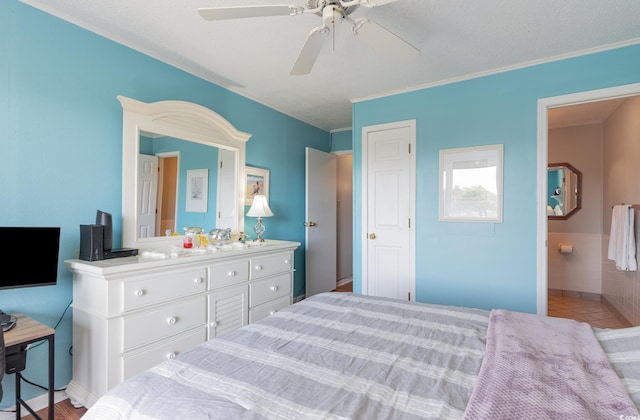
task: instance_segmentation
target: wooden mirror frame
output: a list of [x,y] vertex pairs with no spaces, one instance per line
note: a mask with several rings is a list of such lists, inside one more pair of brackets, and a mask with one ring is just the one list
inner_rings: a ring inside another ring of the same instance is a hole
[[570,211],[566,213],[561,216],[552,215],[548,215],[548,220],[565,220],[574,215],[577,211],[581,209],[582,183],[582,173],[570,164],[566,162],[561,162],[559,163],[548,163],[547,167],[547,171],[553,168],[564,168],[569,170],[576,174],[576,189],[577,193],[576,200],[576,206]]
[[140,132],[156,133],[180,139],[236,151],[237,232],[244,231],[245,159],[246,142],[252,135],[240,131],[218,114],[207,108],[190,102],[172,100],[146,103],[122,96],[117,96],[123,108],[123,167],[122,190],[122,239],[123,247],[140,249],[161,248],[182,244],[182,236],[168,237],[137,238],[137,226],[138,202],[137,197],[138,187],[137,176]]

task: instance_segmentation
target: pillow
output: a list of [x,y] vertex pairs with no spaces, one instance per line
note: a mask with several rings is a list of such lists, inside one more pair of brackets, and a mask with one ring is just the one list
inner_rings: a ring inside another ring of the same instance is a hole
[[627,328],[617,329],[600,329],[594,328],[594,332],[606,354],[613,368],[621,379],[635,405],[640,409],[640,345],[640,326]]

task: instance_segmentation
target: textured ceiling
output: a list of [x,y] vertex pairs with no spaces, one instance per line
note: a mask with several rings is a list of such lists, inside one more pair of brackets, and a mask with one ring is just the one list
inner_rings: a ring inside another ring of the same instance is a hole
[[615,110],[619,106],[624,102],[625,98],[618,98],[616,99],[604,100],[581,104],[561,107],[549,109],[548,114],[548,128],[559,128],[578,125],[588,124],[603,123]]
[[[336,130],[351,127],[351,101],[368,98],[535,63],[571,55],[640,42],[640,0],[403,0],[375,8],[360,7],[351,14],[352,18],[367,17],[398,35],[418,48],[422,53],[410,61],[396,61],[388,58],[352,35],[349,24],[343,22],[334,33],[335,38],[326,43],[311,73],[303,76],[290,76],[289,72],[310,30],[321,24],[321,18],[313,14],[256,18],[214,22],[204,20],[196,11],[202,7],[283,4],[285,0],[21,0],[28,4],[182,69],[270,107],[326,130]],[[290,4],[304,6],[305,0],[292,0]]]

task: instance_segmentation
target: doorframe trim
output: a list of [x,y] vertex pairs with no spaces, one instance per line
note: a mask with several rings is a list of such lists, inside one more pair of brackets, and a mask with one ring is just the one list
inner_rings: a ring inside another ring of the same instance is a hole
[[367,139],[370,132],[394,129],[408,126],[410,130],[410,138],[411,152],[409,157],[410,163],[410,189],[409,193],[410,197],[409,211],[412,224],[410,231],[409,245],[410,249],[409,257],[410,261],[409,266],[409,273],[410,277],[409,281],[411,292],[411,301],[416,301],[416,261],[415,257],[416,247],[416,156],[417,149],[416,144],[417,133],[416,126],[416,119],[406,120],[367,126],[362,127],[361,154],[361,201],[361,226],[363,238],[361,242],[361,293],[364,295],[368,294],[368,278],[367,229],[368,221],[366,209],[368,187],[367,144]]
[[538,187],[537,194],[537,277],[536,285],[537,297],[537,315],[547,315],[548,307],[547,301],[548,297],[548,257],[547,253],[548,229],[548,222],[546,209],[547,197],[548,136],[548,110],[554,108],[625,97],[634,96],[640,94],[640,83],[631,84],[544,98],[538,99],[538,127],[537,140],[538,164],[537,183]]

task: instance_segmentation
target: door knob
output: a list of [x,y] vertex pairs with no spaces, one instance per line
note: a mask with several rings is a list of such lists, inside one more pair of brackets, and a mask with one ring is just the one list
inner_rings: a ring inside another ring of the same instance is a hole
[[304,225],[306,227],[312,227],[316,226],[316,223],[311,221],[312,222],[305,222]]
[[376,235],[375,233],[371,233],[369,236],[369,238],[373,240],[376,239]]

